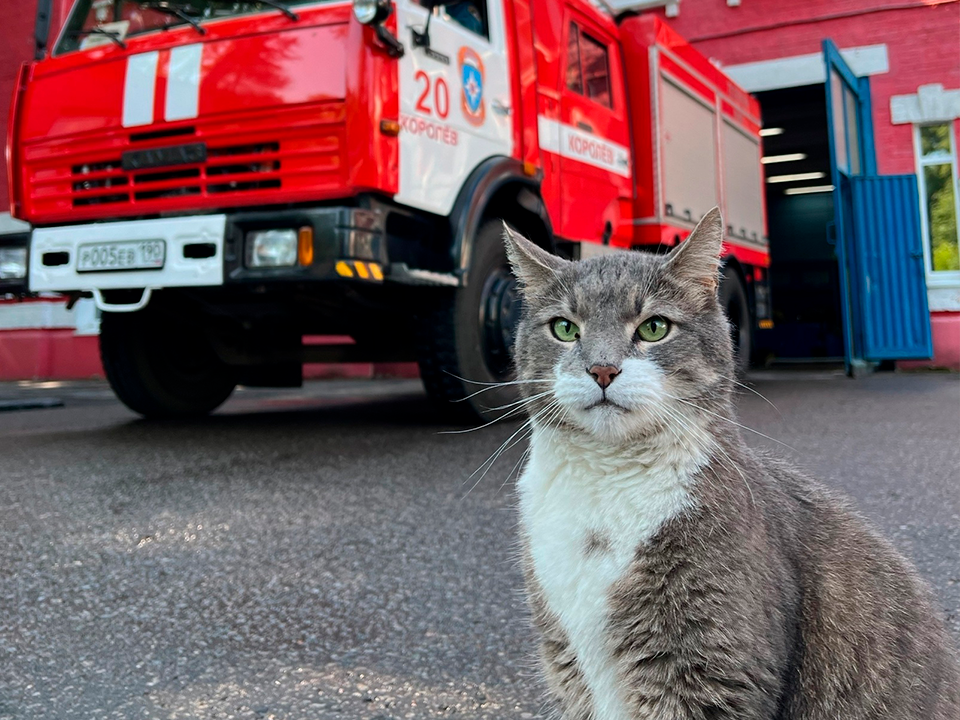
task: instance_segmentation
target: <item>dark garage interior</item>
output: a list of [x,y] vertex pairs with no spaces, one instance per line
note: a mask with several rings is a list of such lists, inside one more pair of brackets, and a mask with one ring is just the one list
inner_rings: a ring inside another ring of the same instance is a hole
[[843,357],[842,323],[838,266],[834,248],[828,241],[828,226],[834,219],[830,172],[826,104],[823,84],[755,93],[761,105],[764,131],[763,149],[771,259],[771,289],[775,328],[764,333],[760,340],[768,360],[775,362],[841,362]]

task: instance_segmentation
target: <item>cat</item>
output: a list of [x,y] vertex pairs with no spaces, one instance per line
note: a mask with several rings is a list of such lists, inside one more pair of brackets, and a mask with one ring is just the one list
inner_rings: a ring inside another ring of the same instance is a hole
[[574,262],[551,255],[506,227],[505,246],[524,301],[515,347],[517,381],[532,424],[529,458],[517,482],[523,562],[528,600],[539,636],[539,660],[553,705],[563,720],[960,720],[960,669],[928,589],[907,561],[834,494],[787,465],[745,447],[733,411],[734,362],[729,328],[716,299],[723,225],[719,209],[707,213],[687,240],[665,255],[625,251]]

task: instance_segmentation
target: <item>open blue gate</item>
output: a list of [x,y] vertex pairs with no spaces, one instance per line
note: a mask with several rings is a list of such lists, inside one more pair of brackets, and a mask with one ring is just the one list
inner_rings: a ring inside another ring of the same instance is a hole
[[914,175],[881,176],[877,174],[870,104],[869,79],[856,77],[829,38],[822,43],[826,70],[826,98],[834,204],[836,245],[839,268],[844,332],[845,362],[849,375],[865,363],[893,359],[925,359],[932,356],[932,343],[923,258],[917,182]]

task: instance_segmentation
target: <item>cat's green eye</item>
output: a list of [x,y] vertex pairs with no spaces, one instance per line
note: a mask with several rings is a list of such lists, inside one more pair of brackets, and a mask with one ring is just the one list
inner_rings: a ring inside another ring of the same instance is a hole
[[569,320],[564,318],[555,318],[551,324],[551,328],[554,335],[557,339],[563,342],[574,342],[580,338],[580,329],[576,324]]
[[637,335],[639,339],[648,342],[656,342],[664,338],[667,334],[670,328],[670,323],[667,319],[660,316],[654,316],[643,322],[637,329]]

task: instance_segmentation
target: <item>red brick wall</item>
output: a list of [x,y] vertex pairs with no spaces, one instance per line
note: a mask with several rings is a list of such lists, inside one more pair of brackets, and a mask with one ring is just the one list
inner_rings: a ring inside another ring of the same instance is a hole
[[871,77],[871,91],[879,173],[915,173],[915,163],[910,125],[891,125],[890,120],[890,99],[891,95],[914,94],[921,84],[939,83],[948,89],[960,88],[960,4],[957,0],[808,0],[804,2],[774,2],[758,0],[742,0],[741,7],[728,7],[724,0],[681,0],[679,16],[668,21],[704,54],[726,65],[760,61],[820,52],[822,39],[831,38],[841,49],[866,45],[887,44],[890,72]]

